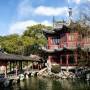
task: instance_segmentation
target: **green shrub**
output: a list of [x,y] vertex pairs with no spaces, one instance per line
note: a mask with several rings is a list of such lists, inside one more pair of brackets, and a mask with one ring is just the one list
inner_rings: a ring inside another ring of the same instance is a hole
[[53,64],[51,70],[51,72],[55,73],[59,73],[61,69],[61,66],[58,64]]

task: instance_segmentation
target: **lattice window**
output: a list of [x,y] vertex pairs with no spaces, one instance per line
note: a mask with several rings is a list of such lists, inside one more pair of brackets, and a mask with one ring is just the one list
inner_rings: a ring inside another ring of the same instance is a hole
[[75,40],[75,34],[70,34],[68,39],[70,40],[68,41],[72,41]]
[[57,37],[52,37],[52,44],[57,45],[59,45],[60,41],[60,36],[55,36]]

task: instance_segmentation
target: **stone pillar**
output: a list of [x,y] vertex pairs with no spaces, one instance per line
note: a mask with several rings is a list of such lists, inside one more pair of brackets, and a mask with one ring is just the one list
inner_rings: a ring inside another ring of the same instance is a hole
[[51,74],[51,56],[49,56],[47,61],[47,65],[48,73]]
[[26,69],[26,79],[30,78],[29,77],[30,72],[29,74],[29,72],[28,61],[26,61],[26,66],[27,64]]

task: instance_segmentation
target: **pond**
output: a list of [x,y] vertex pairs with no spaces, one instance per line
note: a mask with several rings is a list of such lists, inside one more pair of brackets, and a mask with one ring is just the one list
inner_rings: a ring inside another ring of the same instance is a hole
[[13,85],[11,88],[7,89],[4,90],[11,90],[9,89],[14,90],[90,90],[90,82],[86,81],[74,80],[70,80],[62,79],[64,80],[57,79],[59,80],[52,79],[40,78],[34,77],[32,77],[23,81],[19,81],[21,82],[18,84]]

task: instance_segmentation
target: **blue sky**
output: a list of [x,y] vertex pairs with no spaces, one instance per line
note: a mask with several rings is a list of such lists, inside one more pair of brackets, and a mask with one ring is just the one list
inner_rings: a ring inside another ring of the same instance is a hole
[[6,35],[15,33],[22,34],[23,32],[26,28],[28,26],[40,23],[43,24],[48,25],[52,25],[52,18],[54,15],[56,19],[59,20],[67,20],[68,16],[68,9],[67,7],[69,2],[69,6],[73,8],[74,12],[74,14],[77,14],[77,9],[81,4],[82,3],[85,1],[90,1],[90,0],[0,0],[0,35]]

